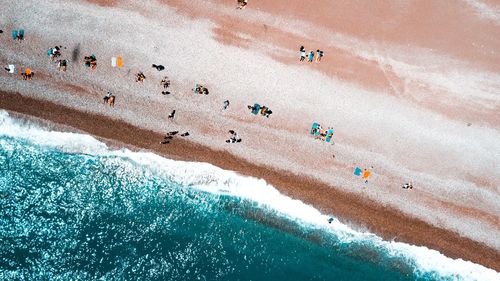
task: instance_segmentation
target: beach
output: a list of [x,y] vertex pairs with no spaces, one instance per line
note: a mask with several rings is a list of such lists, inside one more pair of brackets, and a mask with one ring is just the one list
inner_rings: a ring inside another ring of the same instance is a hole
[[[461,35],[484,47],[456,46],[460,40],[453,37],[460,26],[440,25],[441,13],[430,18],[436,19],[419,26],[400,24],[402,36],[394,36],[394,25],[368,32],[362,27],[373,24],[367,15],[365,23],[346,22],[337,14],[353,7],[333,7],[325,1],[314,5],[325,7],[324,15],[301,9],[294,1],[265,3],[252,1],[244,10],[236,12],[233,1],[195,2],[173,1],[153,2],[146,6],[126,1],[102,1],[98,3],[46,1],[47,9],[20,2],[0,13],[9,29],[21,25],[28,31],[24,42],[15,42],[2,35],[1,62],[34,69],[35,77],[30,82],[4,72],[0,76],[0,108],[11,112],[42,119],[93,135],[117,147],[129,147],[135,151],[151,151],[170,159],[210,163],[221,168],[264,180],[286,195],[303,201],[357,229],[372,232],[383,238],[431,248],[453,258],[461,258],[500,271],[500,243],[495,237],[500,233],[498,170],[500,156],[499,75],[499,38],[467,30]],[[447,8],[445,15],[459,12],[470,16],[462,23],[495,35],[500,29],[494,12],[485,18],[474,16],[474,9],[465,4]],[[67,72],[58,72],[45,54],[48,46],[64,44],[63,53],[71,60]],[[301,44],[325,50],[326,57],[319,63],[298,63],[298,48]],[[335,128],[333,145],[308,136],[312,122]],[[395,7],[385,2],[378,7],[397,21],[397,11],[404,11],[411,15],[430,5]],[[251,115],[246,106],[257,102],[269,106],[274,112],[269,118]],[[87,70],[78,59],[92,53],[97,55],[98,65],[95,71]],[[373,174],[367,183],[351,174],[356,166],[370,168]],[[159,144],[167,131],[190,132],[189,138],[176,137],[167,145]],[[171,95],[162,96],[159,81],[166,74],[172,80]],[[117,97],[114,109],[102,104],[105,91],[112,91]],[[228,130],[236,130],[244,141],[236,144],[227,144]],[[210,88],[210,95],[196,95],[191,90],[197,82]],[[111,68],[110,57],[124,56],[124,69]],[[134,82],[134,73],[143,70],[147,78],[142,84]],[[417,28],[427,30],[439,25],[435,36],[423,36]],[[151,63],[163,63],[167,69],[164,74],[151,68]],[[414,190],[403,190],[400,185],[410,180],[414,182]],[[166,117],[175,108],[178,116],[172,121]],[[228,110],[222,110],[222,101],[231,100]],[[78,26],[86,27],[76,34]],[[119,18],[128,18],[115,25]]]

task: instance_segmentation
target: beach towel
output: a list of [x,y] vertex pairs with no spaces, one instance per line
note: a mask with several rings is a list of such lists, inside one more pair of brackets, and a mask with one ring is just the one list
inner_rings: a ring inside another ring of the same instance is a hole
[[310,134],[313,135],[317,135],[319,134],[319,130],[317,129],[321,126],[318,123],[314,122],[311,129]]
[[333,129],[329,129],[327,132],[326,138],[325,140],[326,142],[330,142],[333,136],[334,131]]
[[47,52],[48,57],[49,56],[52,56],[53,54],[53,49],[51,48],[49,48]]
[[367,170],[366,169],[363,173],[362,177],[365,179],[367,179],[371,174],[371,172]]
[[117,67],[117,61],[116,57],[112,57],[111,60],[111,66],[113,67]]
[[258,114],[260,109],[260,105],[256,103],[255,105],[254,103],[254,109],[252,110],[252,114],[256,115]]
[[17,30],[13,30],[12,33],[12,39],[15,40],[17,39],[18,34]]
[[122,68],[123,66],[123,61],[121,56],[118,56],[116,60],[116,65],[118,68]]
[[15,71],[15,65],[8,65],[9,69],[9,73],[14,73]]
[[362,173],[362,169],[358,167],[356,167],[354,171],[354,175],[356,176],[360,176]]
[[25,72],[27,74],[25,75],[30,75],[32,73],[31,69],[27,68]]

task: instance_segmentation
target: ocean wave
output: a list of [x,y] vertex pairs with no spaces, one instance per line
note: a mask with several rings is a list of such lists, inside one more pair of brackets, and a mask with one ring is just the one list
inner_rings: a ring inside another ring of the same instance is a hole
[[186,186],[214,194],[232,196],[255,202],[259,208],[268,210],[293,221],[304,227],[318,229],[332,234],[343,243],[369,244],[373,248],[382,253],[389,258],[395,258],[403,260],[412,267],[415,276],[426,279],[457,280],[500,280],[500,274],[493,270],[477,264],[459,259],[451,259],[437,251],[420,246],[416,246],[394,241],[385,241],[372,233],[359,231],[348,226],[335,219],[330,223],[326,222],[332,215],[320,213],[317,209],[298,200],[293,199],[282,194],[276,189],[261,179],[243,176],[231,171],[224,170],[207,163],[201,163],[170,160],[152,153],[144,152],[133,152],[127,149],[111,150],[103,143],[89,135],[75,133],[52,131],[43,128],[32,122],[12,118],[6,111],[0,111],[0,135],[25,140],[42,146],[56,149],[68,153],[77,153],[125,159],[150,172]]

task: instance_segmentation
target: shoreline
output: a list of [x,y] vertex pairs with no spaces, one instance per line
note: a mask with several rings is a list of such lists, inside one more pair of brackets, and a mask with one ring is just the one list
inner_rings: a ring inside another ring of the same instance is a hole
[[50,102],[26,97],[18,93],[11,93],[0,91],[0,109],[4,109],[10,112],[34,117],[90,134],[110,144],[131,147],[135,150],[147,150],[174,160],[201,162],[206,162],[226,170],[231,170],[243,175],[263,179],[282,193],[294,199],[299,199],[305,203],[312,205],[323,213],[332,214],[343,223],[353,226],[357,229],[365,229],[380,236],[386,240],[392,240],[430,248],[434,249],[451,258],[461,258],[500,271],[500,253],[494,249],[474,240],[462,237],[454,232],[433,226],[421,220],[404,215],[399,211],[389,208],[370,200],[342,191],[313,179],[281,170],[254,164],[233,155],[225,150],[219,151],[178,138],[167,145],[158,144],[163,136],[159,133],[137,127],[117,119],[113,119],[100,115],[76,110]]

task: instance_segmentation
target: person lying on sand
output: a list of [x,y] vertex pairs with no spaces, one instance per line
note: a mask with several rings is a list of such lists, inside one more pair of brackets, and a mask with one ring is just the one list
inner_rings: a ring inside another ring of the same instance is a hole
[[162,65],[160,65],[152,64],[152,67],[157,69],[157,71],[162,71],[166,68]]
[[109,91],[108,91],[107,95],[104,97],[103,98],[104,103],[107,104],[105,103],[109,104],[110,107],[114,107],[116,97]]
[[136,82],[140,82],[142,83],[146,78],[146,76],[142,73],[144,72],[140,72],[136,74]]
[[168,95],[171,93],[168,91],[162,91],[162,93],[161,91],[162,95]]
[[245,8],[248,3],[248,0],[237,0],[237,9],[241,9]]
[[176,111],[177,110],[173,110],[168,116],[168,119],[173,119],[175,117]]
[[190,135],[189,132],[186,132],[180,135],[181,137],[185,137]]
[[406,183],[402,185],[402,188],[405,189],[412,189],[413,187],[413,185],[411,181],[408,183]]
[[270,118],[269,117],[272,113],[272,112],[268,107],[264,106],[263,105],[260,109],[260,114],[266,117],[266,118]]
[[167,132],[167,136],[172,136],[176,135],[179,131],[172,131],[168,133]]

